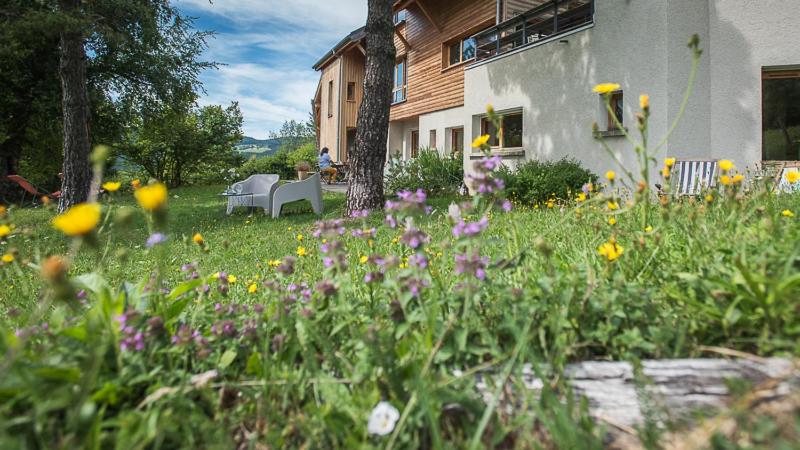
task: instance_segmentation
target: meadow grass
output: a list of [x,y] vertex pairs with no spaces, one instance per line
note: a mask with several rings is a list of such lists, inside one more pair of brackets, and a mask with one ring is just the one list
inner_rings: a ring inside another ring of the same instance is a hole
[[[800,212],[800,196],[758,191],[745,195],[736,188],[708,192],[709,198],[666,199],[650,205],[650,225],[641,227],[642,206],[616,196],[611,188],[582,201],[563,199],[536,205],[516,205],[511,212],[465,205],[458,212],[474,232],[455,236],[450,204],[466,198],[405,199],[388,211],[403,227],[384,226],[384,213],[340,221],[345,198],[326,194],[324,218],[314,217],[308,205],[294,204],[280,220],[241,211],[225,217],[218,186],[171,190],[163,230],[168,240],[147,250],[145,243],[157,224],[123,192],[104,197],[104,220],[90,246],[85,242],[70,263],[69,278],[39,270],[47,256],[72,254],[76,241],[67,239],[52,227],[53,209],[13,209],[2,219],[15,227],[0,249],[16,259],[0,267],[2,283],[4,374],[0,387],[0,442],[7,446],[66,448],[120,445],[135,448],[223,448],[260,443],[286,447],[474,447],[527,444],[547,433],[553,441],[600,447],[603,436],[579,407],[557,403],[558,390],[522,400],[531,406],[511,417],[480,401],[473,374],[490,373],[499,382],[515,375],[523,362],[533,362],[554,387],[564,382],[560,372],[568,362],[701,356],[704,346],[719,346],[766,356],[800,354],[800,226],[790,212]],[[367,420],[378,401],[387,401],[397,412],[388,435],[381,437]],[[616,244],[614,258],[598,249]],[[203,246],[192,241],[195,233],[203,235]]]

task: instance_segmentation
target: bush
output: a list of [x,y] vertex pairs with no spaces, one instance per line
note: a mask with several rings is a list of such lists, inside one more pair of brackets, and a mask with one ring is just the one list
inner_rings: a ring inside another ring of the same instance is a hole
[[393,193],[405,190],[411,190],[422,189],[429,193],[435,194],[446,193],[457,193],[463,182],[463,163],[461,157],[442,156],[434,149],[420,150],[418,157],[405,161],[394,155],[389,161],[385,177],[387,193]]
[[294,170],[298,163],[302,161],[309,162],[314,167],[318,157],[317,146],[313,143],[308,143],[287,154],[286,161],[288,166],[293,170]]
[[558,161],[529,161],[522,164],[514,170],[504,167],[499,171],[499,176],[505,183],[507,193],[510,198],[524,204],[541,203],[553,198],[567,199],[574,193],[580,190],[585,183],[594,182],[598,179],[597,175],[582,167],[579,162],[573,159],[564,158]]
[[259,174],[278,174],[281,179],[293,179],[297,176],[293,165],[288,164],[288,152],[278,151],[277,153],[263,158],[253,158],[244,163],[239,169],[239,174],[243,180],[252,175]]

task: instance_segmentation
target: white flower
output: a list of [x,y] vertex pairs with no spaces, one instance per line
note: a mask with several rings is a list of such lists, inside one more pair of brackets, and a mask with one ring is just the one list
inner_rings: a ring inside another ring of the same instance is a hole
[[399,411],[388,402],[382,401],[373,409],[370,415],[368,423],[368,433],[376,435],[383,436],[387,435],[393,431],[396,423],[400,416]]
[[448,211],[448,215],[454,222],[458,223],[461,219],[461,210],[459,206],[454,202],[452,202],[449,206]]

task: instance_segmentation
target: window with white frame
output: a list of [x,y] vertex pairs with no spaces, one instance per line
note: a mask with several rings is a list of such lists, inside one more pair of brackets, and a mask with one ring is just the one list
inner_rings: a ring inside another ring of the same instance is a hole
[[392,97],[392,104],[399,103],[406,100],[407,88],[407,60],[404,58],[396,63],[394,70],[394,79]]

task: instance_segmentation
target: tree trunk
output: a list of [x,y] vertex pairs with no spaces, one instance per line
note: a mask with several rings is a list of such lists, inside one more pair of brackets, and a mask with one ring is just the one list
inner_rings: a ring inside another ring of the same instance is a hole
[[[90,148],[89,127],[90,115],[86,74],[86,54],[84,44],[84,37],[79,25],[74,24],[74,20],[70,20],[60,34],[61,42],[59,69],[62,91],[63,127],[63,150],[64,154],[63,177],[59,210],[62,212],[76,204],[86,201],[89,195],[92,176],[89,160]],[[81,0],[59,0],[62,13],[73,19],[79,17]]]
[[368,0],[368,17],[366,27],[366,70],[363,101],[360,105],[354,149],[350,157],[350,183],[347,194],[347,213],[364,209],[373,210],[382,208],[384,202],[383,173],[386,157],[386,147],[388,134],[395,51],[393,36],[394,28],[392,17],[392,0]]

